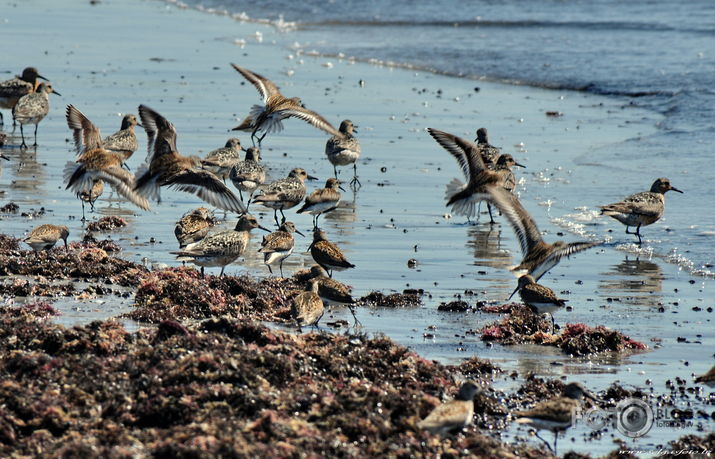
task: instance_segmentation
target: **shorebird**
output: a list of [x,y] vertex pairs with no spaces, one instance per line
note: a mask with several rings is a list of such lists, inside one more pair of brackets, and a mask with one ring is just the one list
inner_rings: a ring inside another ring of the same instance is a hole
[[710,387],[715,387],[715,366],[713,366],[708,372],[702,375],[695,378],[695,383],[698,383],[707,385]]
[[38,86],[36,91],[21,97],[13,109],[13,114],[14,118],[20,125],[22,140],[21,147],[27,147],[24,137],[23,125],[27,124],[33,124],[35,125],[33,146],[37,146],[37,130],[39,122],[49,113],[49,93],[61,95],[52,88],[52,84],[48,83],[42,83]]
[[48,250],[55,246],[58,240],[62,239],[64,242],[66,250],[68,250],[67,243],[67,239],[69,235],[69,231],[67,226],[47,224],[43,224],[34,228],[31,232],[29,236],[24,239],[25,244],[26,243],[36,252],[43,250]]
[[143,127],[137,120],[136,116],[132,114],[126,114],[123,118],[120,126],[120,130],[106,137],[102,142],[102,147],[108,151],[123,154],[125,163],[136,151],[139,147],[135,131],[135,126]]
[[341,182],[335,178],[329,178],[326,182],[324,188],[313,191],[310,195],[306,197],[303,205],[296,213],[307,213],[313,215],[313,227],[318,228],[318,219],[321,214],[329,212],[337,208],[341,198],[341,193],[337,189],[343,190],[340,186]]
[[221,267],[220,277],[224,274],[225,267],[243,255],[249,243],[251,229],[258,228],[270,232],[267,228],[260,225],[255,217],[249,214],[244,214],[238,221],[234,229],[213,234],[206,237],[198,242],[188,244],[183,250],[169,253],[177,255],[177,261],[189,261],[201,267],[201,275],[204,276],[204,267]]
[[568,243],[561,241],[557,241],[552,244],[546,243],[542,238],[539,229],[531,216],[521,204],[517,197],[500,188],[491,193],[492,201],[507,219],[514,230],[519,241],[523,257],[520,264],[509,269],[518,277],[528,273],[537,281],[547,272],[559,263],[562,258],[602,244],[602,242],[595,242],[583,241]]
[[446,197],[448,200],[446,206],[452,206],[452,212],[458,214],[467,216],[468,221],[477,213],[474,205],[484,200],[490,200],[494,191],[501,182],[502,178],[500,174],[487,168],[482,158],[477,145],[464,139],[440,130],[428,128],[430,135],[457,160],[468,183],[466,185],[456,178],[447,185]]
[[[253,105],[248,116],[233,130],[250,131],[252,140],[255,146],[255,139],[258,139],[259,145],[268,133],[283,131],[282,120],[291,117],[298,118],[334,136],[343,136],[327,120],[317,113],[305,108],[298,97],[287,98],[280,93],[279,89],[273,82],[262,76],[231,63],[234,68],[256,88],[263,100],[263,105]],[[264,132],[261,137],[256,136],[258,132]]]
[[473,381],[468,381],[463,383],[455,399],[442,404],[438,406],[423,420],[418,423],[417,427],[435,434],[446,434],[454,430],[461,429],[472,423],[474,412],[474,396],[479,392],[479,388]]
[[[257,147],[250,147],[246,152],[245,160],[237,163],[232,167],[229,176],[233,184],[239,191],[240,198],[243,202],[247,202],[246,207],[249,205],[253,194],[256,189],[265,182],[266,176],[266,172],[265,168],[260,162],[261,158],[260,151]],[[248,198],[244,201],[242,193],[244,192],[248,193]]]
[[[36,79],[41,79],[47,81],[46,77],[41,76],[36,68],[32,67],[28,67],[23,70],[22,75],[16,77],[12,79],[0,82],[0,108],[13,110],[20,98],[28,94],[35,92],[39,83]],[[0,125],[4,125],[4,119],[1,111],[0,114]],[[14,112],[13,111],[13,128],[16,126]]]
[[81,193],[90,192],[95,185],[96,180],[101,180],[107,183],[119,194],[142,209],[149,210],[149,204],[147,200],[133,191],[134,176],[123,168],[124,155],[120,153],[108,152],[101,145],[101,135],[99,129],[81,112],[73,106],[69,105],[66,112],[68,126],[74,133],[75,137],[80,133],[82,137],[81,143],[84,147],[83,153],[77,158],[76,162],[71,161],[66,164],[64,171],[64,177],[67,184],[66,189],[71,189],[81,200]]
[[268,235],[264,236],[259,252],[264,254],[264,264],[269,267],[269,272],[272,274],[271,264],[279,263],[281,277],[283,277],[282,266],[283,261],[291,255],[294,247],[294,238],[292,233],[297,233],[304,237],[304,234],[297,230],[293,222],[286,221],[280,226],[278,230]]
[[184,214],[180,220],[176,222],[174,233],[180,248],[184,248],[189,244],[197,242],[205,238],[209,231],[217,222],[211,212],[206,207],[199,207]]
[[281,210],[282,222],[285,222],[285,216],[283,210],[291,208],[299,204],[303,199],[306,193],[305,180],[317,180],[317,178],[310,175],[302,168],[295,168],[288,174],[287,178],[277,180],[271,183],[264,189],[263,193],[253,198],[251,202],[258,202],[266,207],[274,209],[274,218],[276,225],[280,225],[277,218],[277,211]]
[[[600,207],[602,215],[607,215],[617,220],[626,226],[626,234],[633,234],[637,236],[639,246],[642,242],[640,231],[641,226],[646,226],[654,223],[660,219],[664,213],[665,193],[671,190],[680,193],[684,192],[672,186],[668,178],[658,178],[652,185],[650,191],[642,192],[631,195],[619,202]],[[636,232],[631,232],[627,229],[632,226],[637,226]]]
[[201,160],[201,164],[205,167],[209,167],[211,171],[225,182],[233,166],[240,162],[242,148],[239,138],[229,138],[224,147],[216,149],[211,151]]
[[216,207],[241,214],[246,212],[246,207],[227,187],[218,177],[209,171],[201,169],[201,159],[194,156],[187,157],[180,154],[176,146],[176,131],[173,125],[165,118],[155,111],[143,105],[139,105],[139,112],[144,128],[148,136],[148,163],[141,166],[137,173],[137,179],[133,189],[141,195],[161,203],[160,188],[164,186],[169,186],[178,190],[194,194],[206,202]]
[[328,240],[325,232],[316,227],[313,234],[314,238],[309,247],[312,256],[315,262],[328,272],[328,276],[332,278],[332,270],[341,271],[355,267],[355,265],[349,262],[338,246]]
[[92,185],[87,189],[82,190],[78,193],[78,197],[82,204],[82,210],[83,214],[82,221],[86,221],[85,214],[85,202],[89,204],[91,208],[91,212],[94,212],[94,204],[99,197],[103,194],[104,188],[104,182],[100,179],[96,178],[92,180]]
[[[543,441],[552,452],[556,455],[558,432],[567,430],[573,424],[576,414],[580,409],[581,402],[584,396],[596,401],[599,401],[592,393],[581,384],[576,382],[573,382],[566,385],[561,396],[538,404],[532,409],[525,411],[518,411],[513,414],[519,418],[515,422],[522,424],[528,424],[532,426],[537,430],[536,437]],[[548,442],[538,435],[538,430],[542,429],[551,430],[554,434],[554,448],[552,449]]]
[[318,265],[313,265],[310,270],[309,279],[318,283],[318,294],[325,305],[347,306],[353,316],[356,325],[360,323],[355,314],[354,305],[356,302],[351,293],[351,287],[329,277],[324,269]]
[[482,159],[487,166],[491,166],[495,165],[501,153],[501,148],[490,145],[488,138],[488,133],[486,128],[480,128],[476,131],[477,137],[475,140]]
[[[494,165],[488,167],[499,175],[498,187],[499,186],[508,192],[514,194],[516,187],[516,180],[512,169],[515,166],[524,168],[527,167],[515,161],[512,155],[508,154],[501,154]],[[490,217],[490,223],[494,223],[494,221],[491,207],[491,203],[487,202],[487,206]]]
[[518,279],[518,286],[513,292],[509,299],[518,291],[523,302],[533,311],[538,314],[544,314],[548,313],[551,317],[552,321],[552,333],[555,328],[555,321],[552,313],[564,307],[567,300],[559,299],[553,290],[545,286],[538,284],[531,275],[525,274]]
[[292,315],[296,322],[299,329],[303,326],[317,325],[324,313],[324,305],[317,292],[318,288],[317,282],[312,281],[307,284],[305,291],[297,295],[293,300]]
[[360,143],[354,135],[357,131],[352,121],[347,119],[342,121],[339,130],[341,135],[331,137],[326,143],[325,152],[334,169],[335,178],[337,179],[338,175],[336,166],[345,166],[351,164],[353,165],[354,173],[353,179],[350,181],[350,185],[361,185],[357,175],[356,165],[360,155],[361,151]]

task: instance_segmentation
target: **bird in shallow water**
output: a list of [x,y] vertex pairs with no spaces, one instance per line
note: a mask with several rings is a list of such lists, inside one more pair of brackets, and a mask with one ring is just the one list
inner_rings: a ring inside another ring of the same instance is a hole
[[552,323],[552,334],[555,327],[555,321],[552,313],[565,307],[566,300],[559,299],[553,290],[536,282],[532,276],[525,274],[518,279],[518,285],[512,294],[509,299],[518,291],[523,302],[534,312],[538,314],[544,314],[548,313],[551,317]]
[[[39,83],[38,79],[48,81],[45,77],[41,76],[35,67],[28,67],[23,70],[22,75],[0,82],[0,108],[13,110],[20,98],[37,90]],[[0,111],[0,126],[4,124],[4,117]],[[13,111],[13,130],[16,125],[14,113]]]
[[477,137],[475,140],[478,150],[483,160],[487,167],[491,167],[495,165],[501,153],[501,148],[491,145],[489,142],[487,129],[482,127],[476,131]]
[[434,434],[438,434],[443,435],[455,430],[464,428],[472,423],[474,414],[474,397],[479,392],[479,388],[473,381],[466,381],[460,388],[458,395],[452,400],[438,406],[423,420],[417,424],[418,429],[426,430]]
[[[670,190],[680,193],[684,192],[672,186],[669,179],[665,178],[658,178],[652,185],[649,191],[642,192],[631,195],[619,202],[603,206],[599,206],[601,210],[601,214],[609,216],[617,220],[626,226],[626,234],[635,234],[638,238],[638,244],[641,245],[642,241],[640,230],[641,226],[645,226],[650,225],[656,222],[662,217],[665,207],[665,193]],[[628,228],[635,225],[636,232],[630,232]]]
[[252,202],[256,202],[274,210],[274,219],[278,227],[280,224],[277,217],[277,212],[280,211],[282,216],[282,224],[286,219],[283,210],[292,208],[299,204],[305,196],[306,191],[305,180],[317,180],[317,178],[310,175],[302,168],[295,168],[290,172],[286,178],[277,180],[271,183],[264,188],[262,193],[254,197]]
[[328,272],[328,276],[332,278],[332,270],[341,271],[355,267],[355,265],[349,262],[346,257],[338,246],[327,239],[326,233],[318,228],[314,228],[314,238],[309,247],[310,252],[315,262]]
[[[263,105],[253,105],[248,116],[234,130],[247,131],[251,132],[251,138],[254,143],[257,138],[259,145],[268,133],[283,131],[282,120],[291,117],[298,118],[334,136],[343,136],[327,120],[317,113],[304,107],[300,99],[296,97],[287,98],[281,94],[279,88],[270,80],[245,68],[232,64],[233,68],[237,71],[257,89],[263,100]],[[263,132],[262,136],[258,137],[258,132]]]
[[338,136],[332,136],[326,143],[325,152],[328,159],[334,168],[335,179],[338,178],[337,166],[353,165],[354,173],[353,177],[349,184],[352,186],[360,186],[361,184],[357,175],[356,165],[361,153],[361,146],[354,134],[357,133],[356,128],[351,120],[342,120],[339,130],[342,135]]
[[[256,147],[250,147],[246,152],[245,159],[235,164],[230,170],[229,177],[234,185],[239,191],[242,202],[246,202],[246,207],[248,208],[254,192],[257,188],[265,182],[266,176],[265,166],[261,164],[260,150]],[[249,195],[245,201],[243,197],[243,191]]]
[[49,100],[49,94],[53,93],[59,96],[60,94],[52,88],[51,82],[42,83],[38,86],[36,91],[21,97],[13,109],[13,118],[20,124],[20,128],[22,139],[21,147],[26,148],[27,146],[24,136],[23,126],[27,124],[35,124],[34,135],[34,142],[33,146],[37,146],[37,130],[39,124],[49,112],[50,107]]
[[183,156],[178,152],[176,144],[176,131],[172,123],[155,111],[143,105],[139,105],[139,112],[141,120],[148,137],[149,162],[139,168],[134,188],[136,192],[145,197],[161,202],[160,187],[168,186],[178,190],[194,194],[207,203],[224,210],[243,214],[247,210],[243,203],[238,199],[216,175],[207,170],[201,169],[201,159],[194,156]]
[[69,235],[69,231],[68,227],[63,225],[44,224],[34,228],[24,241],[27,244],[36,252],[43,250],[48,250],[54,247],[58,240],[62,239],[65,245],[65,249],[68,250],[67,239]]
[[[567,429],[572,425],[580,409],[581,403],[584,397],[597,401],[599,400],[587,389],[581,383],[573,382],[568,384],[564,387],[562,395],[553,399],[539,403],[534,408],[524,411],[518,411],[513,414],[517,417],[516,422],[520,424],[527,424],[532,426],[537,430],[536,437],[543,441],[554,454],[557,454],[557,443],[558,433]],[[554,434],[554,445],[553,450],[548,442],[538,435],[538,430],[542,429],[551,430]]]
[[94,212],[94,204],[99,197],[103,194],[104,188],[104,182],[100,179],[95,178],[92,182],[92,185],[87,189],[83,190],[78,193],[78,197],[82,204],[82,221],[86,221],[85,214],[85,203],[89,203],[92,212]]
[[189,244],[197,242],[203,239],[208,233],[211,228],[216,225],[217,221],[211,212],[206,207],[199,207],[184,214],[180,220],[176,222],[174,233],[180,248],[184,248]]
[[125,162],[129,160],[132,155],[138,150],[139,146],[135,131],[135,126],[143,127],[138,121],[135,115],[131,114],[127,114],[123,116],[119,130],[103,139],[102,143],[102,147],[108,151],[123,154]]
[[223,147],[210,151],[201,161],[202,166],[210,170],[225,182],[232,168],[241,161],[241,153],[243,150],[239,138],[229,138]]
[[293,222],[287,221],[280,225],[278,230],[268,235],[264,236],[261,246],[263,246],[257,251],[264,254],[264,264],[269,267],[269,272],[272,274],[271,264],[279,263],[280,275],[283,277],[282,267],[283,261],[291,255],[293,250],[295,241],[292,233],[296,233],[305,236],[301,232],[297,230]]
[[307,213],[313,215],[313,228],[318,228],[318,219],[321,214],[329,212],[337,208],[341,198],[341,194],[339,190],[343,190],[340,186],[341,182],[335,178],[329,178],[326,182],[324,188],[313,191],[310,195],[306,197],[303,205],[296,213]]
[[313,265],[310,270],[309,278],[318,283],[318,293],[325,305],[347,306],[353,317],[355,326],[361,323],[357,318],[354,307],[356,301],[351,294],[352,288],[328,276],[326,271],[320,265]]

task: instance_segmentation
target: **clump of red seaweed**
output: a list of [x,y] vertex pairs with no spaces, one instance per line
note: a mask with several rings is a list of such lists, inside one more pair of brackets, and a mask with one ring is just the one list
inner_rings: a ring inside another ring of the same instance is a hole
[[128,225],[125,219],[120,217],[114,216],[105,216],[96,221],[93,222],[88,225],[86,231],[90,232],[107,231],[111,231],[118,228],[122,228]]

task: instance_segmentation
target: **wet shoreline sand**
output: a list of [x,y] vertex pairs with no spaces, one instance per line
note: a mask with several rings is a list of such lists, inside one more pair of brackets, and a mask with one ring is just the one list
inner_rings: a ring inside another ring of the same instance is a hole
[[[16,73],[25,65],[37,65],[64,96],[52,100],[50,115],[40,124],[38,151],[3,150],[12,160],[0,177],[0,199],[20,205],[18,214],[2,214],[2,232],[19,237],[39,223],[70,224],[72,241],[80,240],[84,230],[78,219],[80,203],[61,185],[61,168],[71,156],[63,106],[74,103],[108,134],[119,127],[119,113],[134,112],[140,102],[158,110],[177,126],[180,152],[199,155],[222,145],[232,133],[227,132],[259,97],[227,64],[233,61],[274,79],[288,96],[300,95],[306,104],[336,123],[347,117],[359,124],[364,153],[358,168],[364,187],[323,223],[359,268],[340,276],[360,297],[375,289],[388,293],[420,288],[426,291],[423,307],[391,310],[363,308],[357,313],[366,333],[383,333],[427,358],[453,364],[475,355],[493,360],[508,372],[591,380],[594,390],[605,390],[614,379],[643,388],[647,379],[662,390],[667,380],[706,372],[713,360],[707,351],[715,341],[706,293],[710,280],[689,275],[656,255],[634,252],[620,226],[594,218],[579,207],[601,204],[648,186],[644,183],[624,184],[624,190],[603,190],[580,167],[597,161],[599,152],[653,131],[658,115],[628,106],[626,101],[572,93],[506,86],[303,55],[270,45],[275,29],[177,9],[158,2],[140,2],[127,6],[111,2],[59,8],[50,2],[38,2],[33,9],[21,5],[5,7],[7,33],[30,44],[29,49],[11,48],[6,57]],[[557,292],[564,292],[574,309],[561,315],[556,322],[608,326],[649,345],[651,352],[626,357],[608,356],[573,358],[535,346],[492,346],[467,333],[499,318],[473,309],[466,313],[441,312],[436,307],[459,296],[470,303],[500,304],[511,292],[516,281],[504,268],[519,261],[518,245],[506,223],[472,226],[444,218],[444,184],[460,174],[456,163],[423,132],[426,127],[440,128],[470,138],[481,125],[489,127],[493,142],[527,164],[520,195],[549,239],[577,240],[581,231],[597,239],[612,233],[614,244],[563,261],[544,281]],[[131,261],[178,266],[168,251],[176,249],[172,224],[185,211],[201,204],[186,194],[164,193],[165,202],[148,213],[101,198],[96,216],[119,215],[127,219],[130,225],[111,236]],[[267,138],[265,156],[273,177],[283,176],[289,168],[310,166],[323,181],[333,170],[322,154],[326,136],[298,121],[287,121],[285,132]],[[131,312],[134,299],[101,296],[89,299],[58,298],[55,305],[64,313],[53,320],[68,326]],[[310,265],[310,257],[303,253],[310,241],[297,239],[298,249],[285,265],[289,274]],[[229,274],[269,274],[257,256],[229,267]],[[657,246],[657,232],[669,230],[666,221],[645,229],[647,246]],[[575,450],[609,452],[609,442],[581,443]],[[140,148],[130,166],[135,171],[144,155],[145,135],[139,131]],[[311,218],[291,215],[301,229],[308,226]],[[671,440],[680,436],[672,430],[651,438]],[[334,319],[352,320],[346,311],[337,311]],[[499,381],[496,385],[513,390],[515,382]],[[562,111],[564,117],[546,117],[545,111]],[[414,270],[406,265],[410,257],[419,261]],[[127,24],[142,32],[128,35]],[[261,212],[263,221],[271,220],[271,212]],[[593,188],[594,196],[578,191]],[[125,322],[132,331],[140,324]]]

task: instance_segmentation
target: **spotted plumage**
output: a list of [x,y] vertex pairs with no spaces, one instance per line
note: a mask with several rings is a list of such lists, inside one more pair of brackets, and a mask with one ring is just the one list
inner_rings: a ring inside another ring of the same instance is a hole
[[[617,220],[626,226],[626,234],[635,234],[638,238],[638,244],[642,243],[640,231],[641,226],[645,226],[650,225],[658,221],[662,216],[664,212],[665,198],[665,193],[671,190],[680,193],[684,192],[672,186],[668,178],[658,178],[652,185],[650,191],[642,192],[629,196],[622,201],[604,206],[600,206],[601,214],[609,216]],[[636,226],[636,232],[631,232],[627,229],[632,226]]]
[[[331,125],[327,120],[317,113],[305,108],[299,98],[287,98],[281,94],[277,86],[267,78],[231,63],[232,67],[237,71],[257,89],[263,100],[263,105],[254,105],[251,109],[250,114],[233,130],[250,131],[252,140],[258,139],[259,144],[268,133],[283,131],[282,120],[291,117],[298,118],[334,136],[343,135]],[[256,136],[258,132],[264,132],[261,137]]]
[[283,261],[291,255],[295,243],[293,233],[303,234],[297,230],[293,222],[287,221],[280,226],[278,230],[268,235],[264,236],[259,252],[264,254],[264,263],[272,274],[271,264],[279,263],[281,277],[283,277],[282,267]]
[[184,248],[189,244],[197,242],[203,239],[208,233],[211,228],[216,225],[217,221],[211,212],[206,207],[199,207],[184,214],[180,220],[176,222],[174,233],[180,248]]
[[224,147],[210,151],[201,161],[202,165],[210,170],[225,182],[225,181],[233,167],[241,161],[241,156],[242,148],[239,138],[229,138]]
[[316,227],[313,232],[314,237],[313,241],[309,247],[310,252],[314,260],[328,272],[330,278],[333,270],[340,271],[355,267],[355,265],[349,262],[346,257],[337,245],[329,241],[325,232]]
[[313,265],[310,271],[310,278],[318,282],[318,293],[325,304],[348,305],[354,304],[355,300],[352,295],[350,287],[328,276],[326,271],[320,265]]
[[176,142],[176,131],[174,127],[167,119],[148,107],[140,104],[139,112],[144,128],[148,136],[149,162],[138,169],[134,190],[142,196],[161,202],[160,188],[166,186],[182,191],[194,194],[206,202],[224,210],[240,213],[246,212],[246,207],[226,186],[216,175],[207,170],[201,169],[200,158],[193,156],[188,157],[182,155],[177,151]]
[[13,114],[14,118],[20,125],[22,140],[21,147],[27,147],[24,136],[23,126],[27,124],[33,124],[35,125],[33,146],[37,146],[37,131],[38,125],[49,112],[50,105],[49,102],[49,94],[53,93],[59,95],[53,88],[51,84],[49,82],[40,84],[35,92],[32,92],[21,97],[13,109]]
[[[41,76],[36,68],[32,67],[28,67],[23,70],[22,74],[11,79],[0,82],[0,108],[13,110],[20,98],[28,94],[35,92],[39,84],[38,79],[47,80]],[[1,111],[0,114],[0,125],[4,125],[4,119]],[[13,127],[15,127],[15,118],[13,112]]]
[[335,178],[329,178],[326,182],[324,188],[313,191],[310,195],[306,197],[303,205],[296,213],[307,213],[313,215],[313,223],[315,229],[318,225],[318,219],[321,214],[329,212],[337,208],[341,199],[340,186],[341,182]]
[[518,281],[518,285],[514,292],[518,291],[523,302],[533,311],[538,314],[543,314],[547,313],[551,315],[552,323],[552,327],[556,327],[552,313],[565,307],[566,300],[560,299],[553,290],[536,282],[532,276],[527,274],[520,277]]
[[306,191],[305,182],[306,179],[315,180],[316,178],[309,175],[303,168],[295,168],[288,174],[287,178],[277,180],[271,183],[263,189],[262,194],[255,196],[252,201],[262,204],[266,207],[274,209],[274,218],[278,226],[277,211],[281,211],[282,221],[285,221],[285,216],[283,210],[291,208],[299,204],[305,196]]
[[351,180],[350,184],[360,185],[357,175],[356,166],[361,153],[361,146],[354,134],[357,133],[356,128],[351,120],[342,120],[339,130],[342,135],[338,136],[333,136],[326,142],[325,151],[327,157],[334,168],[335,179],[338,179],[337,166],[345,166],[351,164],[353,165],[354,173],[353,179]]
[[64,243],[67,250],[67,239],[69,235],[69,231],[68,226],[48,224],[44,224],[34,228],[28,236],[24,240],[35,252],[43,250],[48,250],[55,246],[58,240],[62,239]]
[[[233,184],[239,191],[242,202],[250,203],[253,194],[256,189],[265,182],[266,176],[266,172],[265,168],[261,163],[260,150],[256,147],[250,147],[246,152],[245,160],[239,162],[234,165],[231,170],[229,176]],[[244,202],[243,192],[247,192],[248,196]]]
[[208,236],[197,242],[188,244],[183,250],[169,253],[177,255],[177,260],[191,262],[201,267],[201,273],[204,274],[204,267],[221,267],[220,276],[224,273],[225,267],[233,262],[244,254],[249,242],[251,229],[257,228],[270,231],[260,225],[255,217],[249,214],[244,214],[238,221],[234,229],[215,233]]
[[498,158],[501,154],[501,148],[490,145],[488,138],[488,132],[486,128],[480,128],[476,131],[477,137],[475,140],[478,150],[484,163],[488,166],[494,166],[497,162]]
[[123,118],[119,130],[103,139],[102,144],[103,148],[109,151],[122,154],[125,158],[125,162],[138,150],[139,146],[135,131],[136,126],[143,127],[138,121],[135,115],[131,114],[126,114]]
[[464,428],[472,423],[474,414],[474,397],[479,391],[478,387],[474,382],[466,381],[460,388],[458,395],[452,400],[438,406],[424,419],[417,424],[418,429],[426,430],[434,434],[438,434],[443,435],[455,430]]
[[82,220],[85,221],[85,203],[89,204],[93,213],[94,211],[94,204],[99,197],[103,194],[104,188],[104,182],[100,179],[94,179],[91,186],[87,189],[82,190],[78,193],[78,197],[82,204],[82,209],[83,215]]
[[299,328],[303,326],[317,325],[324,312],[324,305],[318,294],[318,283],[311,281],[306,287],[306,291],[299,294],[293,299],[292,315]]

